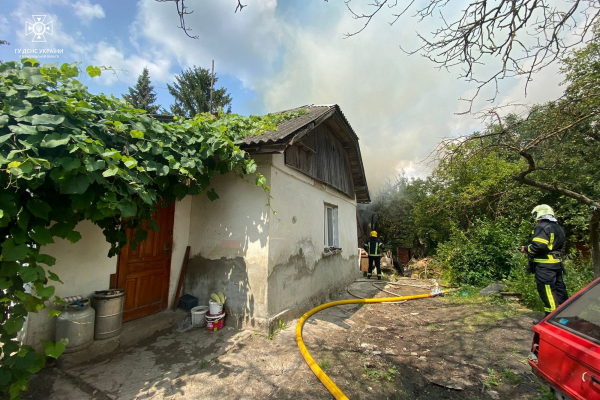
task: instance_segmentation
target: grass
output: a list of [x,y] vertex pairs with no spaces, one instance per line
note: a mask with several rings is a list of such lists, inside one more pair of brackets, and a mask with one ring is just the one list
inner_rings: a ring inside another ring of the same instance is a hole
[[486,388],[491,390],[493,385],[495,387],[500,385],[502,381],[502,377],[501,374],[500,374],[493,369],[488,368],[488,373],[487,377],[483,379],[483,383]]
[[486,377],[482,381],[484,385],[488,390],[501,385],[503,383],[514,385],[518,385],[521,381],[522,378],[521,375],[517,374],[512,370],[507,368],[499,372],[495,371],[494,369],[488,368],[488,373]]
[[331,365],[328,359],[326,358],[320,363],[319,364],[320,368],[324,371],[328,371],[331,367]]
[[512,385],[518,385],[521,381],[521,376],[517,374],[516,374],[510,369],[504,369],[504,370],[500,372],[500,374],[502,378],[502,380]]
[[463,323],[466,330],[473,331],[475,326],[482,326],[486,327],[485,330],[489,330],[491,325],[493,325],[502,320],[515,317],[521,315],[521,310],[511,307],[510,305],[508,309],[504,308],[500,308],[495,310],[478,312],[477,314],[464,318]]
[[279,319],[278,324],[278,328],[274,330],[274,331],[267,335],[267,337],[269,340],[273,340],[273,339],[281,330],[285,330],[287,327],[286,323]]
[[363,372],[366,377],[370,380],[374,382],[378,382],[382,380],[391,382],[398,373],[398,371],[395,365],[391,367],[386,370],[381,371],[374,369],[370,369],[365,365],[363,368]]
[[550,390],[545,387],[541,387],[536,390],[540,393],[536,396],[534,400],[555,400],[555,398],[554,394],[550,392]]
[[436,325],[437,324],[432,323],[427,326],[427,329],[432,330],[436,330],[440,328]]

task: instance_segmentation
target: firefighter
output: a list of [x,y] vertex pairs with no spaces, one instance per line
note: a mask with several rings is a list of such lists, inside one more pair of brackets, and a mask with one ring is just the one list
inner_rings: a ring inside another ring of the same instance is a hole
[[563,251],[565,240],[565,234],[563,229],[558,223],[553,210],[550,206],[543,204],[535,207],[532,212],[536,225],[529,238],[528,246],[521,247],[521,252],[529,254],[528,272],[535,274],[535,278],[538,292],[544,304],[544,309],[547,316],[569,298],[563,279],[564,269],[562,263]]
[[382,276],[381,268],[380,263],[380,258],[384,250],[384,245],[381,239],[377,238],[377,232],[372,230],[371,236],[368,242],[364,246],[368,253],[369,263],[367,278],[370,279],[372,275],[373,268],[376,267],[378,280],[381,280]]

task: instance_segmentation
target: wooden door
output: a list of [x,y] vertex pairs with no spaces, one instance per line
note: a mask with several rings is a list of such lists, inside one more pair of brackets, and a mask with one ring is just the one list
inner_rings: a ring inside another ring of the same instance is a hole
[[[171,253],[173,237],[174,209],[174,203],[166,208],[159,208],[154,218],[158,223],[161,230],[157,231],[148,230],[147,239],[138,245],[136,250],[132,250],[128,244],[122,250],[119,256],[117,272],[117,287],[126,290],[123,314],[123,321],[128,321],[148,315],[166,309],[168,304],[168,298],[170,274]],[[135,231],[128,228],[127,233],[129,242],[131,242]]]

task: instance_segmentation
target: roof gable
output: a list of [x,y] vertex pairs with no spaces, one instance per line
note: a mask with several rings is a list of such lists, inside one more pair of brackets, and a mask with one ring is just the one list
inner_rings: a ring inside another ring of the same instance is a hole
[[269,131],[259,135],[243,139],[243,148],[251,153],[284,153],[287,148],[295,144],[302,145],[302,138],[324,122],[332,133],[333,132],[342,143],[346,153],[357,203],[367,203],[371,202],[357,136],[339,107],[335,105],[311,105],[284,111],[280,113],[295,112],[304,109],[309,112],[298,117],[284,121],[279,124],[276,131]]

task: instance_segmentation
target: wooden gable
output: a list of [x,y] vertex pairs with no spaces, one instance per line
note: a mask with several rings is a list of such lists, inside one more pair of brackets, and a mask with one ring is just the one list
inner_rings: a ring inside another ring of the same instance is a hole
[[341,139],[333,131],[327,123],[322,123],[294,143],[285,150],[285,164],[297,170],[344,193],[354,200],[355,196],[354,186],[347,152]]

